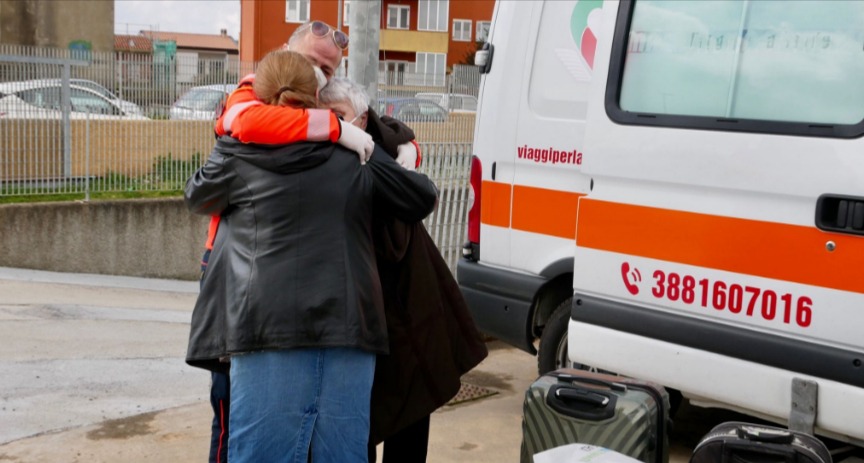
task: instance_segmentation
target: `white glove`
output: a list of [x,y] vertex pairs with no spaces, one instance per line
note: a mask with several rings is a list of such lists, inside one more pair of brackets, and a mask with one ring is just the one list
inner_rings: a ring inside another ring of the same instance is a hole
[[406,169],[412,171],[416,170],[417,150],[413,142],[407,142],[397,147],[397,153],[396,162]]
[[361,164],[365,164],[370,157],[374,148],[374,143],[371,136],[363,130],[349,123],[340,120],[341,130],[341,135],[338,141],[339,144],[351,150],[356,152],[359,156]]

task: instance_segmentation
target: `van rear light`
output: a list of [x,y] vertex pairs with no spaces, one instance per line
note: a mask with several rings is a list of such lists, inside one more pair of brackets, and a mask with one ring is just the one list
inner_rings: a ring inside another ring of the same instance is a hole
[[463,248],[463,257],[474,260],[479,260],[480,223],[481,211],[482,164],[478,157],[474,155],[471,160],[470,178],[469,201],[468,223],[467,227],[468,241]]

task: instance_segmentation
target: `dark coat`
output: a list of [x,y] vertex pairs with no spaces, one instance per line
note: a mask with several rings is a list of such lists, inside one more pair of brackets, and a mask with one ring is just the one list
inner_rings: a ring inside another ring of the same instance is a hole
[[391,354],[378,357],[373,385],[370,424],[370,442],[376,444],[408,425],[430,414],[453,398],[459,390],[461,376],[477,365],[487,356],[488,352],[481,335],[477,330],[457,283],[431,237],[421,223],[407,224],[391,223],[386,226],[376,225],[375,244],[378,255],[378,269],[384,291],[384,301]]
[[381,216],[396,216],[405,221],[419,221],[431,212],[438,192],[427,176],[406,171],[384,152],[377,148],[366,166],[361,166],[352,152],[331,143],[298,143],[281,147],[266,147],[242,144],[224,136],[216,145],[207,163],[188,180],[185,192],[187,205],[195,214],[222,214],[220,228],[192,317],[187,362],[195,366],[218,367],[218,357],[257,350],[308,347],[350,347],[376,353],[388,352],[383,302],[372,239],[373,211]]
[[[407,223],[391,218],[377,216],[374,228],[375,243],[379,273],[383,290],[390,354],[378,356],[373,386],[370,421],[370,443],[377,444],[401,429],[430,414],[453,398],[460,389],[460,377],[481,362],[488,354],[485,344],[474,323],[457,283],[428,232],[421,222]],[[389,147],[388,152],[395,156],[396,146],[414,138],[407,127],[386,117],[379,118],[370,110],[368,131],[379,145]]]

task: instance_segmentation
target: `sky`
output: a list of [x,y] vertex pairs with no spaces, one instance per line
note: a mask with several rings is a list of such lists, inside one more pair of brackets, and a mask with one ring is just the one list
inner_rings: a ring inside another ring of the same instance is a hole
[[239,41],[240,21],[240,0],[115,0],[114,6],[115,33],[135,35],[142,30],[151,30],[194,33],[219,34],[221,29],[227,29],[229,36]]

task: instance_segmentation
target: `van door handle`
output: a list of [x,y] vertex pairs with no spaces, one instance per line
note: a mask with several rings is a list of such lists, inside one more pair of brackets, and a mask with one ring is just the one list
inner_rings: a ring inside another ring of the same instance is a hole
[[819,197],[817,201],[815,222],[817,227],[822,230],[859,235],[864,235],[864,197],[858,197],[842,195],[824,194]]

